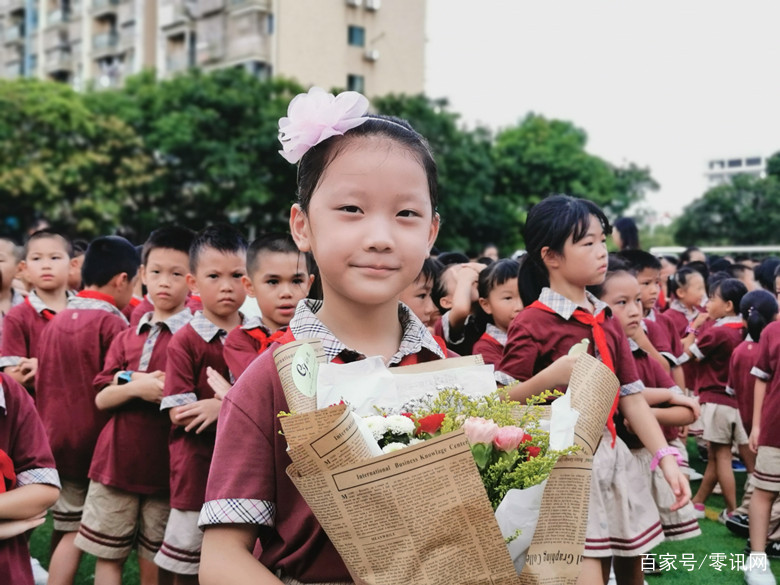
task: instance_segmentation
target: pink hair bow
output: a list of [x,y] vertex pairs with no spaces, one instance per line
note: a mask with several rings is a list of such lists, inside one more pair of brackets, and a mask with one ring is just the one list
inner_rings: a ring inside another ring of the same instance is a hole
[[290,163],[297,163],[310,148],[333,136],[342,134],[366,121],[365,115],[368,110],[369,103],[366,97],[354,91],[347,91],[335,96],[318,87],[313,87],[305,94],[299,94],[289,103],[287,116],[279,119],[279,139],[284,149],[278,152]]

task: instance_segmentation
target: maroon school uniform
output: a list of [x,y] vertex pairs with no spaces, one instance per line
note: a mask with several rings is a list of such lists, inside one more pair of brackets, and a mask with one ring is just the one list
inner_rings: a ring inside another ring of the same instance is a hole
[[283,327],[273,333],[263,324],[260,317],[256,316],[250,318],[241,326],[234,329],[227,335],[224,346],[223,353],[226,364],[234,378],[239,378],[254,359],[282,336],[288,327]]
[[[592,356],[597,354],[591,326],[575,320],[572,316],[577,306],[568,299],[546,287],[540,295],[539,301],[556,312],[552,313],[531,306],[527,307],[516,316],[509,327],[507,343],[495,378],[501,383],[509,383],[511,379],[526,381],[561,357],[567,355],[572,346],[585,339],[589,339],[588,351]],[[636,370],[627,339],[620,325],[615,319],[606,318],[602,324],[616,374],[621,385],[619,395],[623,396],[641,391],[643,387]],[[604,311],[611,315],[608,306],[588,293],[588,298],[596,309],[596,315]]]
[[130,322],[132,315],[134,311],[143,301],[137,297],[133,296],[128,303],[122,310],[123,316]]
[[[629,340],[638,374],[645,387],[654,388],[667,388],[671,390],[675,393],[682,394],[682,390],[675,383],[670,374],[666,372],[658,361],[652,358],[635,344],[633,340]],[[667,442],[675,439],[679,437],[679,427],[673,426],[660,425]]]
[[[53,458],[44,429],[31,398],[23,387],[5,374],[0,374],[0,450],[8,456],[13,467],[15,480],[5,482],[3,491],[31,484],[49,484],[59,488],[60,484]],[[3,583],[18,585],[34,585],[26,534],[22,534],[8,539],[0,540],[0,573]]]
[[45,326],[52,320],[56,313],[47,307],[44,303],[34,292],[30,292],[23,302],[13,307],[5,317],[3,324],[2,348],[0,352],[1,356],[23,358],[38,357],[38,348],[40,336]]
[[493,324],[488,324],[485,332],[474,345],[472,351],[473,355],[482,355],[485,364],[491,364],[497,367],[503,358],[504,347],[507,339],[507,333],[502,331]]
[[[291,462],[286,450],[286,441],[280,433],[279,412],[289,410],[273,360],[275,345],[252,362],[225,399],[220,416],[217,441],[205,503],[198,522],[202,526],[229,524],[252,524],[260,526],[260,540],[254,552],[266,567],[304,582],[328,582],[352,580],[339,555],[285,471]],[[289,335],[300,339],[314,337],[321,339],[327,360],[339,359],[346,362],[362,359],[362,355],[347,348],[317,319],[316,313],[323,303],[306,299],[299,304],[291,322]],[[399,318],[404,332],[399,349],[389,362],[396,366],[405,358],[412,357],[419,361],[428,361],[445,357],[441,347],[409,309],[399,303]]]
[[759,354],[757,362],[751,373],[766,382],[766,391],[762,405],[760,431],[757,445],[780,448],[780,401],[780,376],[778,372],[780,368],[780,321],[776,321],[767,325],[762,332],[758,350]]
[[655,349],[668,361],[671,366],[675,366],[679,365],[678,359],[684,352],[680,338],[673,334],[668,324],[667,320],[664,316],[651,311],[649,315],[643,319],[642,323],[649,340]]
[[102,428],[109,418],[109,414],[98,410],[95,404],[95,391],[92,381],[101,370],[113,338],[127,327],[127,322],[108,296],[92,291],[82,291],[76,296],[69,300],[67,309],[58,314],[42,332],[39,347],[39,366],[35,380],[37,405],[48,435],[59,473],[64,478],[86,481],[95,443]]
[[[154,311],[154,306],[148,295],[145,295],[138,305],[133,309],[130,318],[129,316],[130,327],[135,328],[139,323],[141,318],[146,314]],[[202,302],[199,296],[191,295],[187,298],[186,306],[192,314],[203,309]]]
[[[158,404],[135,398],[110,411],[111,418],[101,432],[96,444],[89,473],[90,479],[132,493],[150,495],[168,492],[170,479],[168,444],[171,423],[167,413],[161,412]],[[115,373],[128,370],[143,372],[165,371],[168,345],[174,334],[191,321],[192,315],[187,308],[163,321],[151,323],[152,313],[147,313],[136,328],[123,331],[116,336],[110,347],[103,370],[94,378],[95,391],[99,391],[112,383]]]
[[[223,345],[227,332],[219,328],[206,318],[202,312],[197,312],[189,323],[175,334],[168,345],[164,394],[160,409],[163,410],[192,403],[216,396],[207,381],[207,367],[211,367],[225,378],[231,378],[223,356]],[[169,434],[171,507],[183,511],[199,511],[203,505],[207,479],[213,451],[216,425],[212,425],[199,434],[193,432],[185,432],[183,428],[175,424]]]
[[754,341],[749,336],[735,349],[730,359],[728,381],[726,392],[735,396],[743,425],[747,434],[751,433],[753,413],[755,377],[750,373],[757,363],[759,355],[759,343]]
[[[11,296],[11,308],[15,307],[23,302],[25,297],[15,289],[12,289]],[[5,318],[7,314],[0,312],[0,345],[2,344],[2,340]],[[2,358],[3,354],[0,351],[0,369],[15,364],[7,360],[3,363]]]
[[716,320],[713,324],[698,335],[695,342],[689,346],[689,350],[699,361],[695,388],[701,404],[708,403],[715,403],[737,408],[736,397],[726,392],[726,388],[728,384],[729,362],[732,354],[744,337],[741,317],[731,316]]

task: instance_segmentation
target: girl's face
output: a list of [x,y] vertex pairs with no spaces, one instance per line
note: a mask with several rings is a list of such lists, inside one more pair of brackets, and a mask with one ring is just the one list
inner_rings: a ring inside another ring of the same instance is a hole
[[688,274],[687,284],[683,287],[679,288],[676,292],[678,298],[686,307],[690,308],[699,307],[706,294],[706,290],[703,277],[698,273]]
[[725,301],[721,296],[719,290],[710,296],[706,305],[707,312],[712,320],[719,319],[731,315],[735,315],[734,310],[733,303]]
[[348,307],[361,306],[365,307],[397,302],[401,292],[416,279],[438,232],[438,216],[433,215],[427,178],[423,166],[414,154],[386,137],[371,136],[356,139],[347,144],[325,170],[305,212],[297,205],[293,205],[290,222],[292,234],[300,250],[312,252],[319,267],[325,303]]
[[627,336],[632,337],[640,326],[643,313],[640,287],[636,278],[628,273],[622,273],[614,276],[605,283],[601,300],[607,303],[618,320]]
[[603,282],[607,269],[607,255],[606,238],[601,224],[596,217],[591,216],[589,226],[586,234],[582,239],[575,243],[572,235],[569,236],[564,246],[562,255],[549,251],[549,248],[542,248],[541,254],[549,270],[556,270],[563,279],[570,284],[579,287],[585,287]]
[[518,289],[518,278],[512,278],[501,284],[494,286],[486,298],[479,298],[480,305],[487,314],[492,316],[494,324],[502,331],[506,332],[513,319],[523,308]]

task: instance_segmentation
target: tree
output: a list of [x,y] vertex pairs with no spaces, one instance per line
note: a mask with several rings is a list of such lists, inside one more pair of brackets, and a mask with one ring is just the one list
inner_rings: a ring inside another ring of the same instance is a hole
[[446,99],[433,100],[422,95],[412,96],[389,95],[372,100],[379,113],[396,116],[408,120],[417,131],[427,138],[436,159],[439,172],[439,212],[443,221],[436,246],[442,250],[478,251],[479,246],[491,242],[503,248],[507,253],[514,249],[518,241],[517,221],[505,198],[495,196],[493,166],[491,156],[491,135],[485,128],[477,128],[470,131],[460,127],[458,114],[449,111]]
[[733,178],[732,182],[709,189],[703,196],[685,207],[681,216],[676,220],[674,232],[676,241],[681,245],[699,245],[772,244],[778,242],[777,227],[780,222],[780,181],[773,177],[761,179],[744,175],[738,175]]
[[143,235],[164,221],[176,221],[196,228],[218,221],[231,221],[248,232],[285,229],[289,209],[295,195],[295,169],[278,154],[278,119],[285,114],[287,105],[292,97],[304,90],[298,84],[282,79],[261,81],[240,69],[232,68],[206,73],[194,70],[159,83],[151,71],[129,78],[124,89],[111,92],[95,92],[87,95],[89,106],[101,113],[113,112],[133,127],[143,139],[148,153],[154,156],[160,172],[152,190],[125,210],[122,220]]
[[81,96],[62,84],[24,79],[11,82],[0,80],[0,216],[17,218],[20,227],[29,225],[34,217],[42,215],[87,237],[109,232],[115,228],[122,206],[140,196],[149,189],[154,179],[154,169],[151,158],[143,151],[142,142],[132,129],[116,117],[94,113],[87,108]]

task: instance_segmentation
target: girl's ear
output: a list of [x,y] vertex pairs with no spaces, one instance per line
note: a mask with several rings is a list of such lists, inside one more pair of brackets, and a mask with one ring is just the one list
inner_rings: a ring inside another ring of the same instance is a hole
[[292,206],[289,221],[291,234],[298,248],[302,252],[307,252],[311,251],[310,232],[309,220],[305,212],[301,208],[297,203]]
[[729,314],[736,314],[734,305],[733,301],[728,300],[730,301],[726,301],[726,308]]
[[439,231],[440,225],[440,215],[437,213],[433,213],[432,221],[427,245],[429,254],[436,240]]
[[541,249],[540,254],[542,260],[545,265],[548,269],[553,268],[558,268],[560,264],[560,255],[554,251],[550,249],[550,247],[546,246]]
[[489,302],[487,298],[480,297],[478,300],[480,306],[485,313],[489,315],[492,315],[492,309]]

